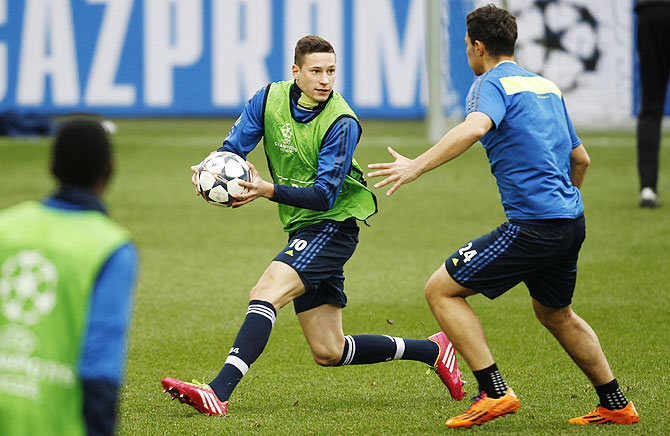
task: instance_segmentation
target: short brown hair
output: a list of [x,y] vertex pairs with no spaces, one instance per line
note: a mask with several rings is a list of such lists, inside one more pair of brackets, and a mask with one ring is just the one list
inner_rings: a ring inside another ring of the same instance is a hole
[[505,9],[499,8],[492,4],[481,7],[469,13],[466,18],[467,33],[472,43],[478,40],[483,43],[490,55],[494,57],[503,56],[512,56],[514,53],[514,46],[518,35],[517,30],[517,26],[515,17]]
[[294,62],[298,67],[302,66],[304,56],[311,53],[335,53],[331,44],[321,37],[314,35],[309,35],[300,39],[297,43],[295,49]]

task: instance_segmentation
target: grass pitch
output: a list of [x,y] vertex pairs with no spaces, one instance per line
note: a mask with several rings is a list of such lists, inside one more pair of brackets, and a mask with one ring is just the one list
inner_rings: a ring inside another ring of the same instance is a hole
[[[425,373],[426,365],[406,361],[339,368],[322,368],[313,363],[291,306],[281,310],[268,346],[234,393],[227,418],[206,417],[187,406],[168,401],[159,383],[164,376],[209,381],[219,371],[245,314],[249,290],[285,241],[274,203],[260,200],[236,210],[211,207],[194,195],[188,167],[219,146],[233,120],[188,120],[121,120],[115,140],[118,171],[106,198],[112,216],[132,231],[141,254],[141,272],[137,290],[126,377],[120,405],[120,435],[418,435],[457,433],[443,426],[446,418],[462,412],[469,403],[452,401],[436,375]],[[574,309],[595,328],[621,386],[640,412],[641,422],[633,426],[569,427],[567,419],[591,411],[598,401],[593,388],[549,333],[534,318],[527,291],[522,284],[492,303],[481,296],[469,298],[482,321],[492,350],[504,377],[522,400],[518,413],[469,430],[476,435],[552,435],[571,434],[662,435],[670,430],[668,383],[670,248],[670,159],[662,155],[660,192],[667,205],[657,210],[639,209],[634,136],[631,132],[601,134],[579,132],[593,160],[584,185],[588,236],[581,253]],[[373,333],[422,339],[439,330],[423,297],[423,284],[444,259],[462,244],[494,228],[505,219],[483,149],[478,144],[462,156],[406,186],[389,198],[378,190],[379,213],[369,220],[371,228],[362,227],[359,248],[346,266],[348,304],[343,317],[345,334]],[[0,139],[0,207],[48,195],[53,185],[47,173],[48,140]],[[390,160],[385,145],[413,158],[428,147],[422,122],[372,121],[363,123],[364,133],[356,155],[360,165]],[[476,380],[461,359],[468,396],[476,394]],[[249,156],[267,178],[265,159],[260,147]],[[670,144],[667,132],[663,143]]]

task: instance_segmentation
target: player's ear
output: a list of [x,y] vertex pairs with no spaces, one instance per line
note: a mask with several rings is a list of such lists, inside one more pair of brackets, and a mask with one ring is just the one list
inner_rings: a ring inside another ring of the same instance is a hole
[[482,56],[486,53],[486,48],[484,43],[478,40],[474,40],[473,46],[477,55]]
[[293,64],[292,69],[292,74],[294,79],[298,79],[298,74],[300,69],[299,68],[296,64]]

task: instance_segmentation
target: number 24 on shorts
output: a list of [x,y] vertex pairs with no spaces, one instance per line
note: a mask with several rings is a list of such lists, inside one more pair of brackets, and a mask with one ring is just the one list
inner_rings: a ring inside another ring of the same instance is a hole
[[463,256],[463,263],[467,263],[477,254],[477,250],[471,250],[472,246],[472,242],[469,242],[469,243],[460,249],[458,251],[461,256]]

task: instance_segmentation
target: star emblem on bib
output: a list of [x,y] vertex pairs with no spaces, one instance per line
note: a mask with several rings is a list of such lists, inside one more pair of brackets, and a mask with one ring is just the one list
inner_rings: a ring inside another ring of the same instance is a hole
[[291,128],[290,123],[286,122],[281,128],[281,132],[283,137],[285,141],[290,141],[292,137],[292,132]]

